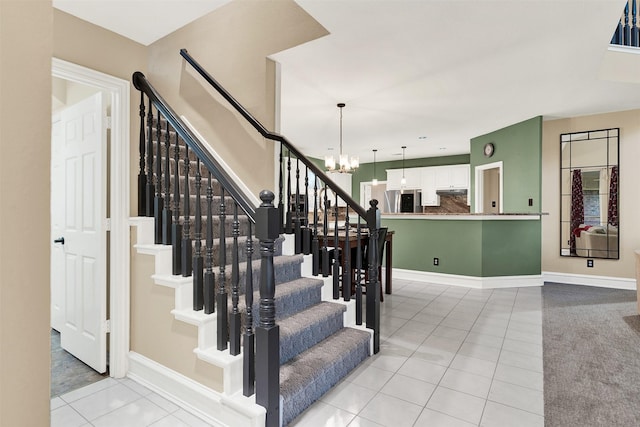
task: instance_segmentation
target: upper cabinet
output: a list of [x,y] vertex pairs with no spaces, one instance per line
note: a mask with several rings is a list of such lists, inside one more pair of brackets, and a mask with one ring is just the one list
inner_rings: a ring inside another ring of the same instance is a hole
[[470,166],[468,165],[457,165],[438,167],[436,169],[436,176],[435,178],[437,190],[444,189],[468,189],[469,185],[469,174]]
[[[350,196],[352,195],[352,174],[348,173],[327,172],[327,176],[328,176],[343,190]],[[328,192],[328,198],[331,202],[332,207],[335,202],[335,194],[331,191]],[[346,202],[339,197],[338,200],[338,206],[342,207],[346,206]]]
[[[393,169],[387,170],[387,190],[416,189],[421,189],[421,168],[407,168],[405,169]],[[401,181],[402,181],[403,173],[406,181],[406,185],[402,186]]]

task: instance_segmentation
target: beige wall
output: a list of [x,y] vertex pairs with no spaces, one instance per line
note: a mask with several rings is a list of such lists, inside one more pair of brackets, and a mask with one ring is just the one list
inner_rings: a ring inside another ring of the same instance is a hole
[[[543,142],[542,177],[543,199],[542,211],[550,214],[542,218],[543,230],[542,270],[549,272],[614,277],[635,279],[635,261],[634,250],[640,248],[640,224],[637,220],[640,209],[640,199],[638,195],[637,184],[640,180],[640,169],[637,164],[640,157],[640,109],[621,112],[547,121],[543,122]],[[595,259],[594,268],[587,268],[585,258],[560,257],[560,188],[560,159],[559,138],[561,133],[603,129],[620,127],[619,207],[620,213],[620,260]]]
[[50,255],[49,196],[51,109],[51,19],[52,10],[50,1],[4,1],[0,2],[0,121],[0,426],[49,426],[50,361],[49,259]]
[[150,46],[149,77],[151,82],[179,114],[187,118],[231,167],[256,196],[264,188],[273,189],[274,166],[273,161],[274,143],[264,139],[222,99],[189,67],[179,54],[179,49],[184,48],[269,130],[276,130],[276,77],[275,64],[267,56],[327,34],[326,30],[291,0],[273,2],[234,1],[188,25]]
[[[57,58],[114,76],[129,81],[135,71],[145,72],[147,67],[147,47],[58,10],[54,8],[53,17],[53,56]],[[133,216],[137,215],[137,177],[139,168],[138,155],[139,115],[139,94],[131,84],[130,111],[130,120],[131,126],[130,137],[131,163],[131,178],[130,211]]]

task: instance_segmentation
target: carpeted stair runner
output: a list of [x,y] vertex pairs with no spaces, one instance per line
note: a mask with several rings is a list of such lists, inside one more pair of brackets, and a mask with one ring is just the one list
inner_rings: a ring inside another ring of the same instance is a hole
[[[276,241],[274,255],[276,320],[280,328],[280,386],[283,403],[283,425],[287,425],[296,417],[369,356],[371,334],[367,332],[342,326],[345,309],[344,304],[321,301],[322,279],[301,277],[302,255],[282,256],[282,237]],[[225,200],[226,207],[225,230],[227,292],[231,294],[231,266],[233,243],[233,200],[226,195]],[[214,196],[212,205],[214,241],[213,269],[219,281],[219,237],[220,186],[213,179]],[[245,290],[247,229],[248,219],[239,211],[240,233],[239,242],[239,291],[242,296]],[[254,326],[258,324],[260,266],[259,243],[254,237],[252,268],[254,295],[253,303]],[[196,161],[190,150],[190,176],[188,181],[190,189],[190,235],[195,238],[195,177]],[[202,252],[205,256],[206,218],[207,207],[206,192],[208,173],[201,165],[202,181],[201,194],[202,232]],[[185,180],[183,176],[184,149],[180,140],[181,159],[179,163],[180,176],[179,181],[180,189],[184,190]],[[170,136],[170,169],[173,174],[174,163],[173,155],[176,138],[173,132]],[[242,312],[243,326],[246,321],[245,298],[241,297],[238,309]],[[165,125],[163,121],[161,136],[163,156],[165,151]],[[182,216],[183,204],[181,200],[180,207],[180,223],[184,221]],[[174,180],[171,176],[170,189],[173,198]]]

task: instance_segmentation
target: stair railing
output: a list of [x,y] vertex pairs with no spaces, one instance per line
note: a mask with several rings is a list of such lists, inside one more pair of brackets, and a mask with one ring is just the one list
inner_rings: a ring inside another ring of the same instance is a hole
[[[640,47],[640,30],[637,24],[638,18],[638,9],[636,0],[629,0],[626,4],[618,25],[611,40],[611,44],[633,47]],[[631,19],[631,25],[628,24]]]
[[[377,201],[373,201],[367,211],[330,178],[316,165],[283,136],[269,131],[193,58],[186,49],[181,49],[180,54],[198,73],[208,83],[265,138],[279,143],[278,211],[282,231],[295,236],[295,253],[313,254],[314,275],[333,276],[333,298],[349,301],[353,292],[356,302],[356,324],[362,325],[362,275],[361,268],[355,268],[355,285],[352,292],[352,239],[355,237],[355,266],[362,267],[362,245],[361,221],[365,222],[368,232],[368,255],[374,254],[368,260],[368,271],[363,275],[366,279],[366,327],[373,330],[373,347],[376,354],[379,350],[380,314],[380,289],[378,268],[381,264],[378,254],[378,231],[380,227],[380,218]],[[308,189],[309,173],[313,173],[314,205],[313,213],[309,213]],[[304,167],[305,193],[300,191],[301,163]],[[358,218],[354,236],[351,229],[351,212]],[[320,223],[318,208],[323,211],[323,219]]]
[[[138,183],[138,214],[155,218],[154,236],[155,244],[172,245],[172,271],[174,275],[193,276],[193,310],[217,315],[217,350],[228,350],[231,355],[241,355],[240,342],[243,346],[243,393],[247,396],[254,395],[256,379],[256,357],[252,307],[253,303],[253,229],[257,238],[264,232],[256,222],[262,208],[256,209],[234,181],[149,82],[141,72],[135,72],[132,79],[135,87],[141,92],[140,113],[140,167]],[[240,240],[240,215],[246,216],[246,257],[245,294],[247,325],[243,334],[240,327],[239,292]],[[216,287],[214,268],[214,199],[217,195],[220,201],[218,208],[218,254],[220,268]],[[229,284],[225,268],[227,257],[226,221],[227,211],[232,214],[231,274]],[[261,285],[261,308],[263,304],[262,287],[267,295],[272,295],[276,284],[272,281]],[[231,294],[231,314],[227,310],[229,298],[227,288]],[[191,219],[192,204],[195,211],[195,219]],[[228,207],[227,196],[231,198],[232,204]],[[273,251],[268,262],[273,263]],[[191,196],[192,181],[195,195]]]

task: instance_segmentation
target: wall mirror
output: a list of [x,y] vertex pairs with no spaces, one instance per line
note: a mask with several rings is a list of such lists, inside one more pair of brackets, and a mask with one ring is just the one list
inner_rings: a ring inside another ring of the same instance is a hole
[[560,134],[561,163],[561,238],[560,247],[562,256],[596,258],[619,259],[619,128]]

